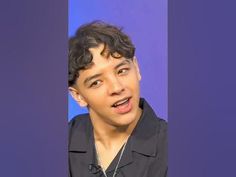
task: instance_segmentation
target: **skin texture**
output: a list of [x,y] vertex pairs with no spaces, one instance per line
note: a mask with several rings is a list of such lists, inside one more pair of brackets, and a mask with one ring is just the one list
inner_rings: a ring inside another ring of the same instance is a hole
[[[138,121],[141,115],[142,110],[139,108],[140,88],[139,84],[141,77],[136,59],[131,60],[123,57],[118,59],[106,54],[106,52],[102,54],[104,47],[102,43],[96,48],[91,48],[89,49],[93,56],[92,64],[87,69],[80,71],[80,75],[74,86],[69,88],[71,94],[81,107],[88,106],[89,112],[94,129],[94,133],[95,141],[103,168],[107,168],[123,144],[132,132]],[[130,98],[127,104],[123,107],[121,111],[111,106],[116,102],[126,98]]]
[[[112,127],[112,126],[116,127],[128,125],[134,121],[140,114],[140,110],[138,106],[140,97],[139,82],[141,78],[139,71],[138,64],[135,58],[133,61],[122,58],[116,59],[111,56],[107,58],[101,55],[104,45],[100,44],[97,48],[91,48],[90,51],[93,56],[93,65],[87,69],[80,72],[80,76],[77,80],[74,88],[70,87],[71,94],[81,107],[88,106],[89,112],[93,122],[100,125],[105,128]],[[132,105],[132,108],[130,112],[123,114],[116,113],[114,108],[110,107],[116,102],[127,97],[131,97],[130,101]],[[90,77],[97,74],[101,75],[85,83],[83,82]],[[115,67],[123,62],[123,65],[115,69]]]

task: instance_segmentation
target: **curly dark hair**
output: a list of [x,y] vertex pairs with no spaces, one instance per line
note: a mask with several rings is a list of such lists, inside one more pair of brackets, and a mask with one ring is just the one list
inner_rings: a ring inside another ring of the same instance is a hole
[[102,52],[108,51],[107,56],[111,55],[112,57],[117,58],[124,57],[128,59],[133,59],[135,51],[135,48],[130,39],[127,35],[122,32],[122,28],[119,28],[101,21],[96,21],[83,25],[78,29],[75,35],[69,39],[69,86],[73,86],[76,80],[79,76],[79,71],[85,69],[92,61],[93,57],[88,48],[93,48],[98,47],[101,43],[105,46]]

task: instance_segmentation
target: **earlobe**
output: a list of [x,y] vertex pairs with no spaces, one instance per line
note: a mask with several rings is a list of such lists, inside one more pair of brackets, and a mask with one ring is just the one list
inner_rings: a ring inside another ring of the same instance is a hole
[[88,104],[87,103],[76,88],[72,87],[69,87],[69,91],[74,100],[82,107],[86,107]]
[[141,80],[141,76],[139,67],[136,56],[135,55],[133,61],[136,69],[139,81]]

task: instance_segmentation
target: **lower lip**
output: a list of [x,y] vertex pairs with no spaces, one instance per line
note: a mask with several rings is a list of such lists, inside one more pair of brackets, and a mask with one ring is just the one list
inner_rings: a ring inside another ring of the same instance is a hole
[[125,102],[125,104],[114,108],[116,113],[120,114],[124,114],[130,112],[132,108],[131,97],[126,104]]

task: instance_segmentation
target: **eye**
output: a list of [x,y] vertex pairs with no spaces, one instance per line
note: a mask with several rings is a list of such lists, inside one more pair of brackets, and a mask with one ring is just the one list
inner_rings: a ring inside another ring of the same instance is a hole
[[131,69],[129,68],[123,68],[119,70],[118,71],[118,75],[125,75],[129,73],[127,72]]
[[95,88],[99,87],[102,83],[102,81],[101,80],[97,80],[93,82],[92,82],[89,87],[91,88]]

